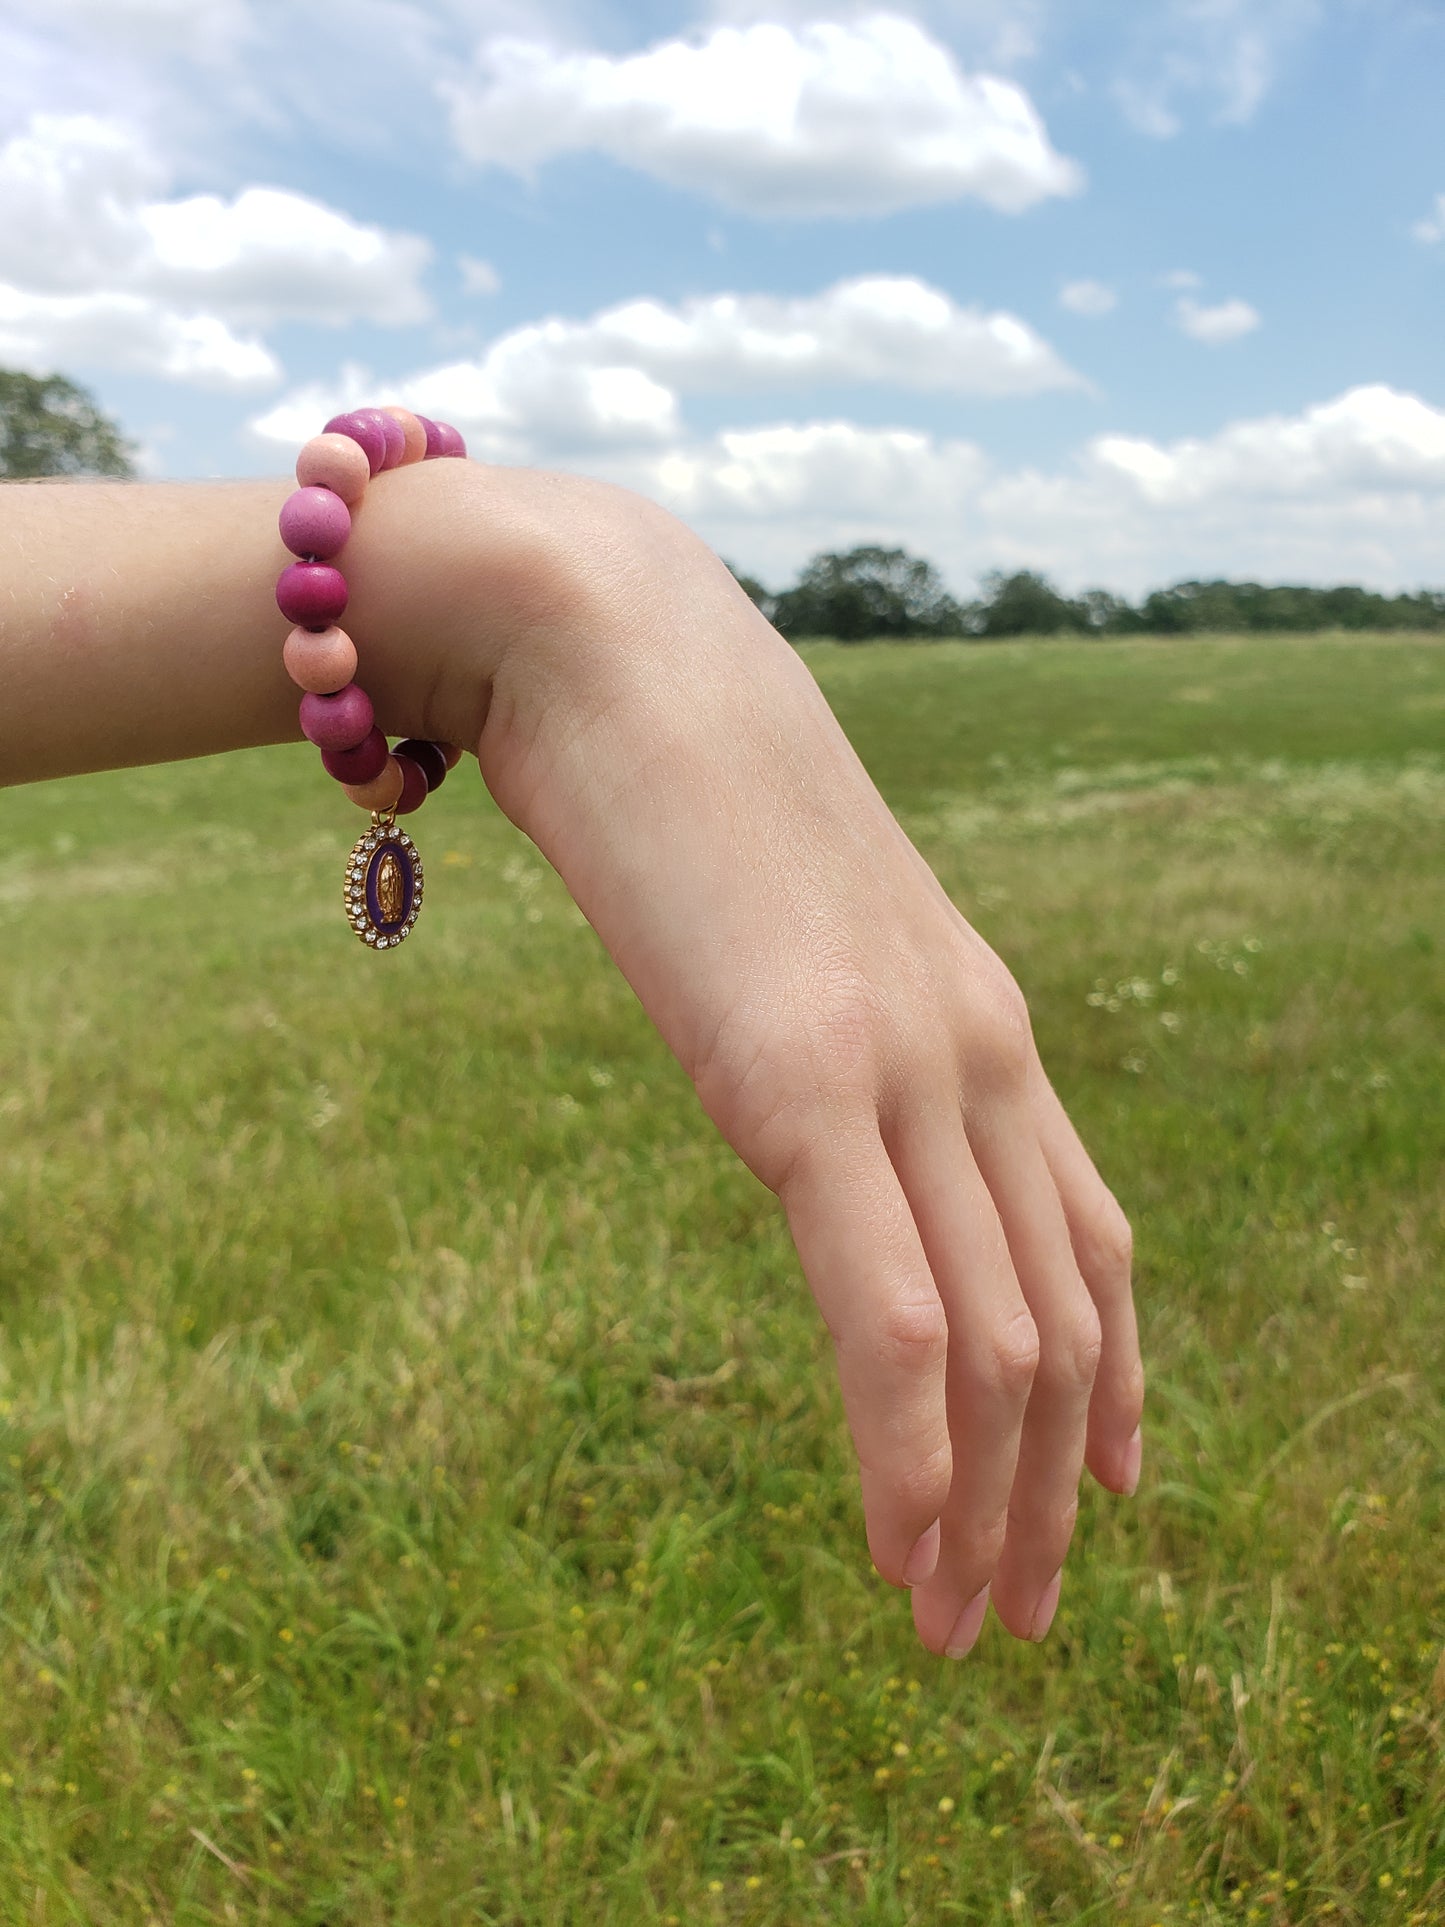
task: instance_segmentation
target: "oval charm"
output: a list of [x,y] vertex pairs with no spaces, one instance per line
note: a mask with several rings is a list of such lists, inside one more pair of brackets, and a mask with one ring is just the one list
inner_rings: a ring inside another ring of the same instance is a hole
[[349,921],[360,939],[375,950],[396,947],[407,937],[419,914],[423,893],[423,873],[420,857],[409,835],[393,826],[376,826],[357,841],[348,860],[343,897]]

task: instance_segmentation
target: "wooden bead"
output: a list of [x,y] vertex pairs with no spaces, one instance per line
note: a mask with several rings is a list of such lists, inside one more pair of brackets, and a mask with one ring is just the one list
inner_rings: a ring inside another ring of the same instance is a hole
[[368,783],[343,785],[345,793],[354,803],[367,810],[385,811],[390,809],[400,800],[403,788],[404,772],[394,756],[389,756],[383,771]]
[[322,765],[333,778],[343,785],[359,785],[369,782],[384,770],[389,753],[385,736],[379,728],[373,728],[367,738],[357,746],[342,750],[322,750],[321,756]]
[[401,465],[409,465],[425,458],[427,446],[426,432],[422,423],[414,413],[398,405],[384,405],[382,412],[391,416],[400,426],[406,439]]
[[448,770],[453,769],[460,761],[464,753],[461,747],[453,743],[443,742],[438,745],[445,757]]
[[345,611],[348,599],[348,587],[343,573],[331,563],[297,561],[285,568],[276,582],[276,600],[281,612],[291,623],[301,626],[321,628],[337,623]]
[[278,527],[282,541],[295,556],[308,559],[326,560],[335,556],[345,544],[351,532],[350,511],[334,490],[312,485],[296,490],[281,508]]
[[321,750],[350,750],[369,737],[375,722],[373,707],[369,698],[360,686],[353,682],[333,694],[305,693],[301,699],[299,717],[303,735]]
[[394,753],[405,761],[410,760],[420,767],[426,780],[428,793],[435,791],[444,782],[449,768],[440,745],[430,740],[410,738],[396,743]]
[[398,815],[413,813],[426,800],[428,789],[425,775],[420,766],[408,757],[400,757],[392,759],[397,761],[403,773],[403,788],[396,806]]
[[334,625],[321,631],[296,626],[288,636],[283,649],[283,658],[288,675],[296,685],[305,691],[321,695],[333,694],[346,686],[353,679],[357,665],[357,651],[345,631]]
[[339,433],[323,433],[313,437],[302,447],[296,462],[296,474],[299,485],[330,488],[349,507],[354,507],[362,500],[371,472],[366,453],[352,437]]

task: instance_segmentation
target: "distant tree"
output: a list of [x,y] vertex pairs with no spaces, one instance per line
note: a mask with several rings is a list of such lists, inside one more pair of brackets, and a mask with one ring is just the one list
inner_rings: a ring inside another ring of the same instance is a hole
[[770,619],[777,599],[758,579],[724,559],[724,564],[751,601]]
[[932,564],[899,548],[860,546],[848,551],[820,553],[807,564],[796,585],[777,596],[771,618],[784,636],[828,636],[847,643],[873,638],[960,635],[963,630],[963,613]]
[[1021,571],[1008,576],[996,571],[983,577],[983,595],[970,611],[971,632],[984,637],[1007,637],[1056,634],[1067,631],[1083,631],[1088,625],[1081,608],[1058,593],[1044,576],[1031,571]]
[[1139,623],[1137,612],[1127,600],[1107,590],[1097,588],[1086,590],[1074,605],[1082,620],[1082,626],[1086,633],[1103,636],[1138,633]]
[[101,412],[88,392],[60,375],[38,378],[27,374],[0,370],[0,478],[13,479],[89,475],[129,478],[134,473],[132,449],[115,424]]
[[1413,629],[1445,629],[1445,595],[1435,592],[1389,597],[1352,585],[1324,588],[1242,582],[1190,580],[1149,594],[1138,611],[1138,627],[1153,634],[1232,633],[1303,633],[1335,628],[1354,630]]

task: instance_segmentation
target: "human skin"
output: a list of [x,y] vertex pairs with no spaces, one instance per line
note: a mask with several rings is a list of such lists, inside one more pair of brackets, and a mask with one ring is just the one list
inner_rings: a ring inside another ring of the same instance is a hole
[[[874,1565],[890,1583],[910,1586],[918,1636],[931,1651],[961,1656],[975,1641],[988,1605],[1016,1637],[1043,1638],[1056,1608],[1084,1462],[1101,1484],[1126,1495],[1138,1485],[1143,1382],[1130,1281],[1130,1228],[1048,1084],[1017,983],[948,898],[879,796],[807,670],[697,536],[642,498],[577,478],[442,459],[388,472],[370,486],[340,560],[352,592],[345,618],[381,728],[472,748],[494,800],[552,863],[675,1054],[723,1137],[783,1204],[805,1276],[834,1341]],[[289,482],[13,485],[0,491],[0,784],[169,760],[298,738],[297,693],[284,674],[274,580],[288,558],[274,531]]]

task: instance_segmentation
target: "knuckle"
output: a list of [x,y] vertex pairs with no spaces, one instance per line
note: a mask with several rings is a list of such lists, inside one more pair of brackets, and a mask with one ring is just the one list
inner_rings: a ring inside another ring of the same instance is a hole
[[1136,1358],[1120,1372],[1118,1384],[1118,1398],[1122,1420],[1132,1428],[1140,1423],[1144,1409],[1146,1388],[1143,1364]]
[[886,1367],[912,1374],[920,1374],[941,1367],[946,1357],[948,1340],[947,1320],[940,1301],[896,1301],[888,1305],[880,1318],[872,1339],[875,1357]]
[[1091,1303],[1087,1302],[1060,1321],[1058,1332],[1053,1334],[1039,1373],[1053,1387],[1066,1391],[1073,1391],[1091,1386],[1096,1378],[1102,1350],[1102,1333],[1099,1317]]
[[970,1082],[978,1095],[990,1097],[1016,1093],[1026,1084],[1032,1048],[1032,1035],[1026,1002],[1011,978],[1004,987],[995,992],[989,1013],[977,1023],[970,1044]]
[[991,1334],[983,1362],[983,1376],[990,1387],[1011,1401],[1021,1402],[1027,1399],[1040,1365],[1041,1348],[1038,1330],[1033,1318],[1026,1308],[1021,1307],[1006,1324]]
[[952,1477],[952,1451],[945,1440],[902,1464],[891,1480],[895,1500],[906,1516],[933,1519],[939,1515],[947,1499]]
[[968,1527],[964,1534],[970,1573],[979,1575],[977,1584],[982,1585],[996,1570],[1001,1559],[1010,1526],[1010,1514],[1006,1503],[977,1523]]
[[1084,1215],[1074,1234],[1075,1255],[1081,1270],[1086,1276],[1105,1282],[1127,1282],[1131,1273],[1133,1260],[1133,1233],[1128,1219],[1112,1194],[1104,1189],[1100,1198]]

